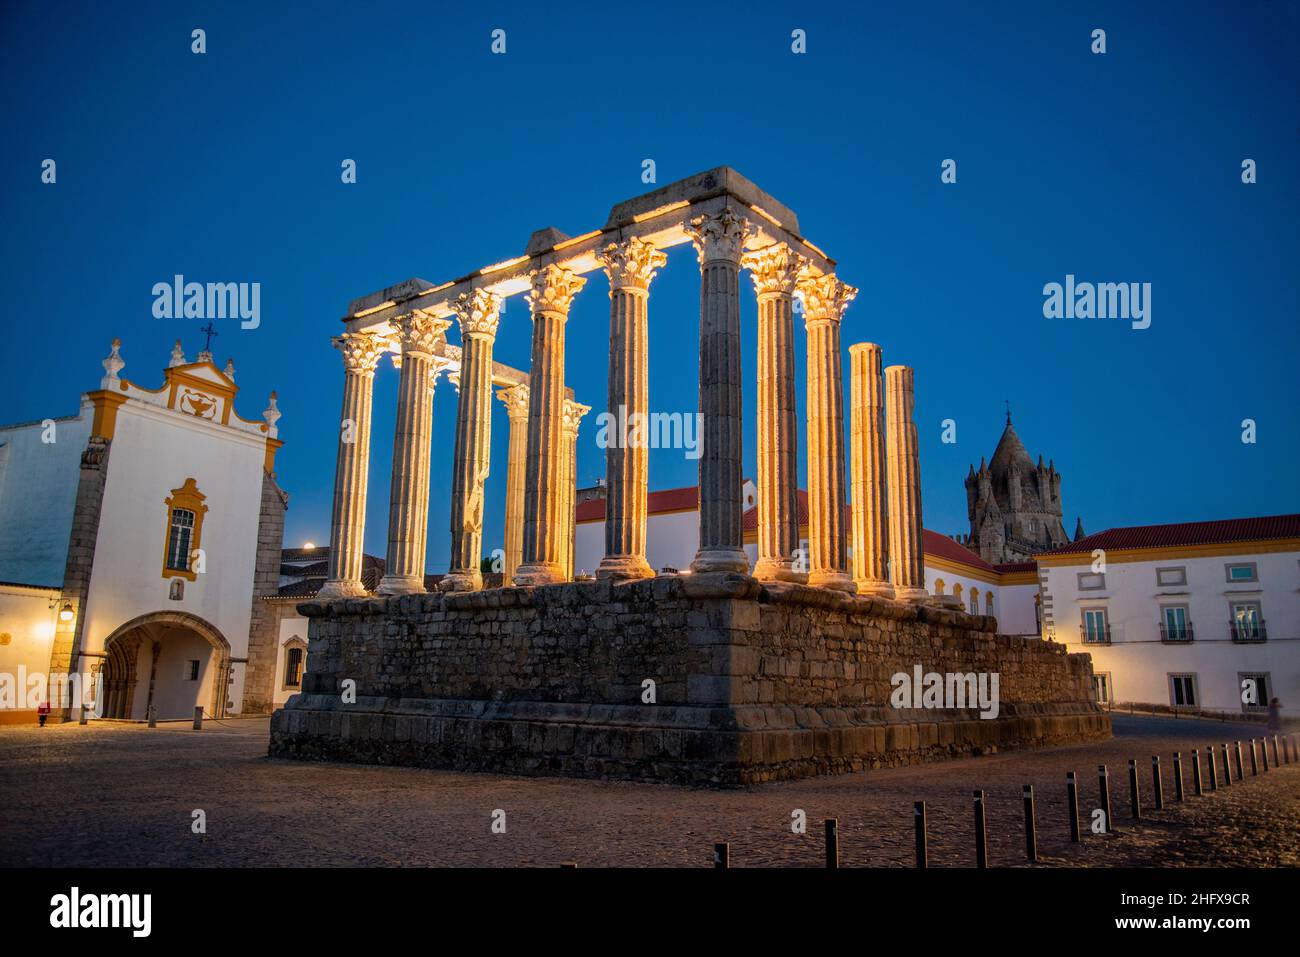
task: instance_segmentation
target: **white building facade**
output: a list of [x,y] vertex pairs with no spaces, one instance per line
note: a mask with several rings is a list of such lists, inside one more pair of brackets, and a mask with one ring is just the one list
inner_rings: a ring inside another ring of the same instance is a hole
[[1065,643],[1070,651],[1091,653],[1099,701],[1117,704],[1144,704],[1170,708],[1264,714],[1270,699],[1277,696],[1283,707],[1300,708],[1300,514],[1269,517],[1110,529],[1037,557],[1042,584],[1043,636]]
[[[94,716],[142,720],[151,712],[160,719],[192,717],[197,706],[213,717],[265,708],[275,662],[255,593],[275,589],[286,498],[274,481],[274,458],[279,446],[275,393],[260,419],[245,419],[235,411],[234,364],[218,369],[208,352],[187,363],[177,342],[160,388],[147,388],[120,376],[125,364],[115,340],[99,389],[83,394],[78,416],[0,428],[0,615],[0,663],[10,691],[0,707],[6,721],[32,720],[31,687],[18,688],[19,677],[46,676],[53,719],[76,717],[79,704],[94,697]],[[83,694],[81,701],[61,701],[61,675],[78,675]]]

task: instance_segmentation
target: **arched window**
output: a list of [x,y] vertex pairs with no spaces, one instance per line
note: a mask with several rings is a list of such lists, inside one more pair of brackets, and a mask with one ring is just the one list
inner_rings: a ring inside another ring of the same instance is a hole
[[971,614],[979,614],[979,593],[978,589],[972,588],[969,594],[969,606]]
[[945,583],[943,579],[936,579],[934,587],[934,595],[939,596],[944,595]]
[[959,603],[960,603],[963,591],[963,587],[960,582],[953,585],[953,595],[957,598]]
[[300,637],[295,636],[288,641],[285,646],[284,673],[283,688],[287,690],[295,690],[301,687],[303,673],[305,668],[306,644]]
[[985,596],[985,615],[993,615],[993,593],[990,591],[986,591]]

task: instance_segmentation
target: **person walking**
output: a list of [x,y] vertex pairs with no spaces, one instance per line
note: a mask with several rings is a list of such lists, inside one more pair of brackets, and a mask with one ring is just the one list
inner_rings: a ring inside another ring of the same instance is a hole
[[51,711],[50,702],[47,700],[39,706],[37,710],[39,726],[43,728],[46,724],[49,715]]
[[1277,697],[1273,697],[1268,706],[1268,710],[1267,727],[1270,732],[1279,732],[1281,727],[1280,716],[1280,702]]

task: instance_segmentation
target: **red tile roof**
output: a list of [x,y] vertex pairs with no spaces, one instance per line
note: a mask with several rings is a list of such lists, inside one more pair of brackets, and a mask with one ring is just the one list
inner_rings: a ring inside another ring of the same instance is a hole
[[1095,549],[1142,549],[1300,538],[1300,513],[1250,518],[1113,528],[1086,537],[1042,554],[1055,555],[1082,552],[1090,553]]
[[[648,492],[648,514],[652,514],[698,509],[698,486],[686,487]],[[596,498],[579,503],[575,508],[576,522],[580,523],[604,520],[606,512],[606,499]]]

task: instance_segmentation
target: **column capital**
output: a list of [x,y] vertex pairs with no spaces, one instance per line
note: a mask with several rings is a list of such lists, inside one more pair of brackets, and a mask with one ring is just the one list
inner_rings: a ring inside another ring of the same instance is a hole
[[701,265],[714,260],[726,260],[738,264],[746,241],[752,233],[752,227],[746,219],[738,215],[732,207],[726,206],[718,214],[695,217],[685,224],[686,231],[691,237],[696,247],[698,257]]
[[[429,388],[432,393],[435,389],[437,380],[442,373],[446,372],[455,364],[453,360],[444,357],[436,356],[431,357],[429,372]],[[449,372],[448,377],[450,381],[454,373]]]
[[373,376],[379,361],[389,345],[386,340],[369,333],[346,333],[332,338],[332,345],[342,353],[346,372]]
[[528,384],[519,384],[497,390],[497,398],[503,403],[510,419],[526,419],[528,415],[530,394]]
[[497,331],[503,297],[486,289],[476,289],[469,293],[461,293],[457,300],[452,303],[451,307],[455,313],[463,340],[474,338],[494,339]]
[[808,266],[808,260],[794,251],[788,244],[778,243],[759,250],[743,253],[740,265],[750,271],[756,293],[760,299],[776,295],[792,296],[801,275]]
[[435,317],[424,311],[419,310],[396,317],[392,322],[403,355],[414,353],[432,355],[440,341],[444,338],[446,329],[452,324],[450,320]]
[[815,276],[807,276],[798,282],[797,289],[803,300],[806,325],[819,321],[828,321],[839,322],[848,306],[857,295],[858,289],[840,281],[834,273]]
[[532,288],[527,298],[533,315],[541,312],[556,314],[566,318],[574,296],[586,285],[586,280],[568,269],[554,264],[549,264],[542,269],[531,271],[529,275]]
[[646,291],[657,270],[667,264],[667,256],[651,243],[635,236],[618,243],[611,243],[601,252],[596,255],[597,262],[602,266],[609,280],[611,297],[616,290],[629,290]]
[[563,431],[571,435],[576,435],[582,418],[590,411],[591,407],[566,398],[563,405],[562,422]]

